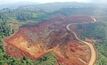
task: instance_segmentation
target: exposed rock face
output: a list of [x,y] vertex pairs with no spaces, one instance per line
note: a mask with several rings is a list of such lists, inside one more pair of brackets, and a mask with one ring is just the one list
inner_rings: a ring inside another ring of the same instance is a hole
[[[4,45],[6,53],[11,56],[16,57],[20,57],[20,58],[24,57],[28,57],[32,59],[37,59],[41,57],[51,51],[53,51],[56,55],[59,63],[66,65],[87,65],[88,62],[90,58],[90,50],[88,46],[79,42],[80,41],[76,40],[74,36],[67,31],[65,26],[70,23],[82,23],[88,21],[86,22],[94,21],[90,18],[92,17],[84,16],[80,17],[81,16],[76,16],[72,17],[72,16],[67,17],[63,16],[65,17],[58,16],[60,17],[55,17],[50,19],[37,24],[32,24],[26,25],[20,28],[18,32],[13,35],[9,37],[4,40],[5,41]],[[73,27],[72,25],[72,31],[73,29],[76,33],[76,27],[77,27],[75,24]],[[85,20],[84,18],[85,17]]]

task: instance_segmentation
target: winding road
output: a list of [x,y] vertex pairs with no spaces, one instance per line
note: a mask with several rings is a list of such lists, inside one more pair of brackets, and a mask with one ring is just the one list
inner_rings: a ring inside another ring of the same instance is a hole
[[[89,46],[91,53],[90,61],[87,63],[81,59],[79,57],[78,59],[85,64],[90,65],[94,65],[96,61],[97,55],[94,45],[88,42],[82,40],[78,38],[78,37],[75,32],[70,29],[70,25],[71,26],[75,24],[79,24],[77,23],[70,23],[72,24],[68,24],[66,27],[67,30],[74,35],[75,39]],[[94,17],[90,17],[94,20],[93,21],[92,23],[96,22],[96,19]]]

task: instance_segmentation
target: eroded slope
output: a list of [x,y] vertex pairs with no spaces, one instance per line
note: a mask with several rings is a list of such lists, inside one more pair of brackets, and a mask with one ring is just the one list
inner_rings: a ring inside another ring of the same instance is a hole
[[[69,32],[68,31],[66,28],[67,25],[71,23],[88,23],[86,22],[90,23],[94,21],[92,18],[93,17],[85,16],[67,16],[69,17],[63,16],[57,16],[59,17],[54,17],[48,20],[46,20],[37,24],[32,24],[26,25],[21,27],[18,32],[11,36],[5,39],[5,45],[4,43],[5,49],[7,53],[8,54],[15,57],[28,57],[32,59],[37,59],[41,57],[49,52],[54,52],[58,61],[58,63],[60,63],[66,65],[87,65],[90,60],[91,55],[89,46],[85,44],[82,43],[76,39],[74,35]],[[73,31],[77,32],[78,28],[77,30],[77,25],[74,24],[71,28]]]

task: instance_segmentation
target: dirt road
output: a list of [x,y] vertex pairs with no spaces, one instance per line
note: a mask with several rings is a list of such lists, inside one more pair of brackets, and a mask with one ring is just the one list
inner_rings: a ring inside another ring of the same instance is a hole
[[[95,48],[93,44],[82,40],[78,38],[78,37],[75,32],[70,29],[70,26],[74,25],[74,24],[78,24],[79,23],[75,23],[73,24],[73,23],[69,24],[66,26],[66,29],[72,33],[78,41],[79,41],[89,46],[91,53],[90,61],[86,64],[90,65],[94,65],[96,60],[97,54]],[[93,23],[97,21],[96,20],[95,18],[92,19],[94,20]],[[83,62],[85,63],[84,60]]]

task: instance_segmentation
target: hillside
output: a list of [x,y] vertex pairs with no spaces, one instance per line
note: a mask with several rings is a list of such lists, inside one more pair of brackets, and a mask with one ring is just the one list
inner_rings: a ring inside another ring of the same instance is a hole
[[[68,32],[67,31],[65,27],[67,24],[74,23],[82,23],[84,24],[86,20],[87,20],[86,24],[91,22],[94,21],[91,17],[81,16],[70,16],[72,17],[68,16],[69,17],[63,16],[59,16],[61,17],[55,17],[40,23],[34,25],[30,24],[29,26],[29,24],[21,27],[18,32],[6,39],[5,40],[5,51],[6,51],[8,55],[15,57],[28,57],[32,59],[36,59],[40,58],[44,55],[50,52],[54,52],[56,56],[58,63],[65,65],[84,65],[88,64],[88,63],[90,60],[90,52],[91,52],[89,47],[86,45],[77,40],[76,39],[74,35]],[[73,31],[77,31],[77,26],[75,25],[73,25],[72,28]],[[71,21],[70,19],[75,19]],[[11,49],[12,47],[13,49],[13,50]]]
[[[20,8],[17,4],[15,7],[12,5],[14,7],[7,7],[0,10],[0,65],[47,65],[59,65],[57,64],[74,65],[88,65],[85,63],[88,63],[91,55],[90,52],[92,52],[88,49],[91,48],[86,44],[80,43],[80,41],[75,40],[75,36],[70,33],[66,28],[67,25],[71,23],[75,25],[70,26],[70,30],[74,31],[79,38],[80,39],[83,41],[91,42],[92,44],[94,43],[96,49],[98,54],[96,62],[96,65],[107,65],[107,54],[106,50],[107,42],[107,30],[106,32],[107,26],[107,12],[107,8],[104,6],[100,4],[101,5],[94,4],[74,3],[48,3],[46,4],[42,4],[26,5],[21,5]],[[93,21],[97,21],[95,22],[93,24]],[[5,44],[4,42],[5,40]],[[86,50],[87,48],[87,52]],[[69,57],[70,55],[70,59]]]

